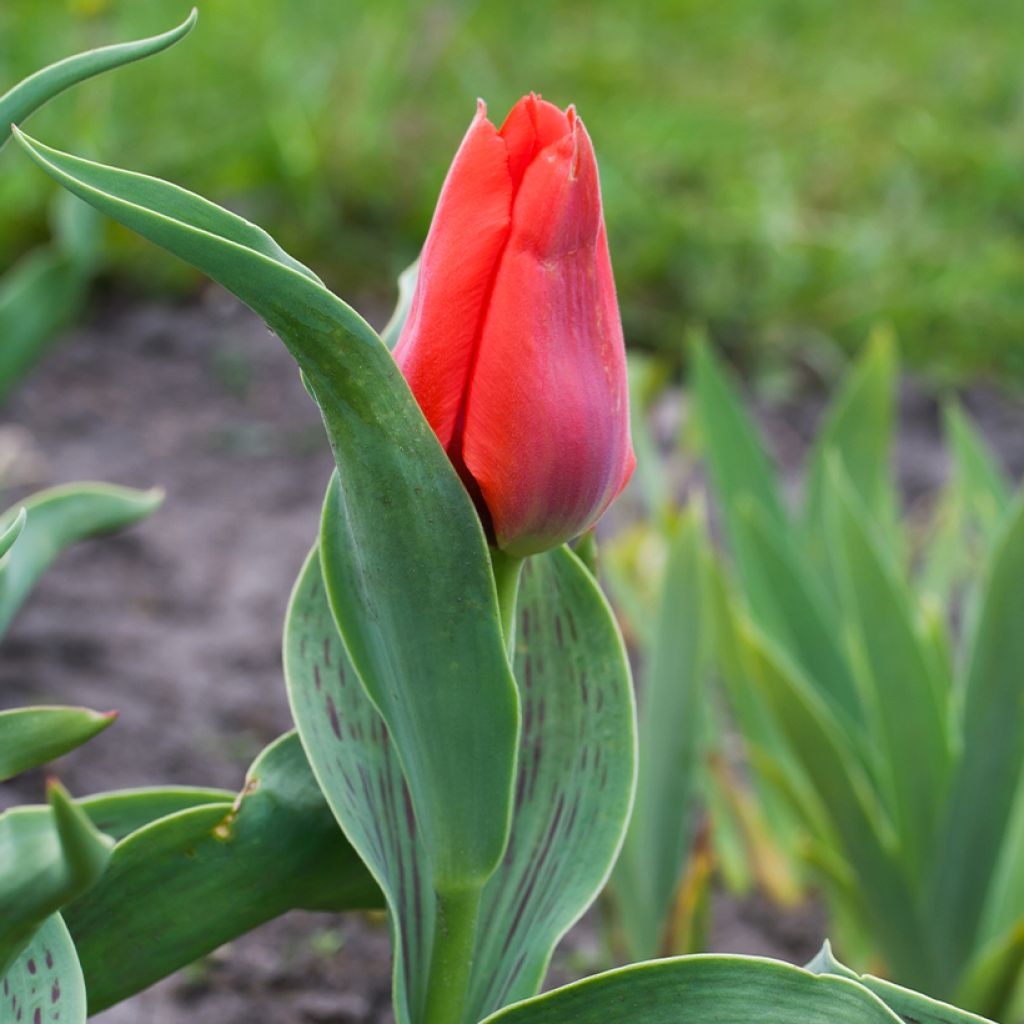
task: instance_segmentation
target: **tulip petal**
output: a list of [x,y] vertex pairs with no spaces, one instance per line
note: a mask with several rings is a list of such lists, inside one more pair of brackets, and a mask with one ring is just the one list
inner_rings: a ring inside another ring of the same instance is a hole
[[478,337],[496,267],[509,234],[513,193],[506,144],[488,118],[482,101],[446,178],[421,258],[419,276],[408,319],[393,354],[443,447],[449,449],[463,403]]
[[539,151],[526,171],[514,203],[511,229],[488,305],[467,400],[462,454],[466,466],[479,486],[491,518],[497,543],[513,554],[528,554],[567,540],[591,526],[626,483],[634,462],[629,432],[624,346],[601,207],[596,162],[588,135],[573,112],[569,114],[570,133]]
[[507,144],[509,167],[514,186],[518,188],[528,167],[539,152],[558,140],[570,134],[571,128],[568,116],[556,106],[531,93],[519,100],[510,112],[499,132]]

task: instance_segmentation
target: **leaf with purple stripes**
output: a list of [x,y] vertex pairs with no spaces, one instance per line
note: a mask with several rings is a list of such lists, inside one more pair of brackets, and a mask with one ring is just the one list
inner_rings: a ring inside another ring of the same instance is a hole
[[73,943],[60,915],[55,913],[48,918],[0,981],[0,1022],[24,1024],[83,1024],[86,1020],[86,997],[83,977]]
[[424,1002],[434,924],[434,897],[427,860],[400,762],[383,720],[366,693],[342,643],[328,604],[315,547],[305,564],[294,589],[285,626],[284,665],[293,714],[310,763],[329,804],[352,846],[358,851],[383,892],[389,909],[394,951],[394,1011],[399,1024],[419,1020]]
[[628,819],[635,782],[635,714],[628,662],[613,614],[591,575],[575,555],[565,548],[531,558],[524,566],[517,607],[517,631],[514,664],[522,708],[522,727],[511,836],[502,862],[484,890],[467,1019],[477,1020],[511,1002],[530,996],[539,990],[554,946],[600,892],[616,858]]

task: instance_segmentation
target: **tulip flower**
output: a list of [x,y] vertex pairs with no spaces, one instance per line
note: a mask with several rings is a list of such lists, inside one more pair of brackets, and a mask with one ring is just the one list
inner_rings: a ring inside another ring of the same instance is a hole
[[591,142],[573,107],[564,111],[532,94],[519,101],[499,130],[489,121],[482,102],[447,175],[421,257],[417,287],[394,355],[427,419],[473,497],[492,543],[513,555],[525,555],[556,546],[591,527],[627,482],[634,464],[629,428],[624,344],[602,212],[597,167]]

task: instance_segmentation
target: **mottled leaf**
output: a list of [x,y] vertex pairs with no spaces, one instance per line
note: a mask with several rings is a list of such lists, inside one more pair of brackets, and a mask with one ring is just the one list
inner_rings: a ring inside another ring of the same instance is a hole
[[0,1019],[4,1024],[84,1024],[87,1016],[84,980],[73,943],[59,914],[52,914],[38,929],[27,946],[5,975],[0,972]]

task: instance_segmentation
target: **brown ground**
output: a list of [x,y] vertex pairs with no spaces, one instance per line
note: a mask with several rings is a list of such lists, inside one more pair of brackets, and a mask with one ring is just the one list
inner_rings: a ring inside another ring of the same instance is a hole
[[[20,451],[15,468],[31,488],[86,478],[167,489],[167,503],[152,519],[121,536],[83,543],[51,569],[13,625],[0,659],[0,706],[60,701],[121,710],[115,728],[60,764],[61,775],[75,793],[164,782],[237,787],[252,756],[290,724],[279,668],[279,635],[289,588],[314,533],[331,460],[314,410],[284,349],[258,321],[214,288],[201,303],[181,308],[108,304],[89,326],[73,333],[22,387],[3,419],[20,427],[6,441]],[[240,940],[197,966],[97,1018],[105,1024],[203,1024],[388,1021],[388,943],[379,924],[296,913]],[[823,922],[815,907],[782,917],[760,900],[718,900],[713,948],[805,960],[821,942]],[[913,498],[932,491],[945,470],[933,401],[920,387],[907,387],[903,400],[905,425],[899,459],[901,480]],[[979,390],[970,403],[1018,476],[1024,468],[1024,415],[1019,405]],[[793,465],[803,449],[820,404],[808,400],[767,415],[768,427],[786,464]],[[598,957],[594,926],[585,924],[573,935],[557,969],[562,976],[591,968]],[[40,797],[40,779],[29,776],[0,789],[0,807]]]

